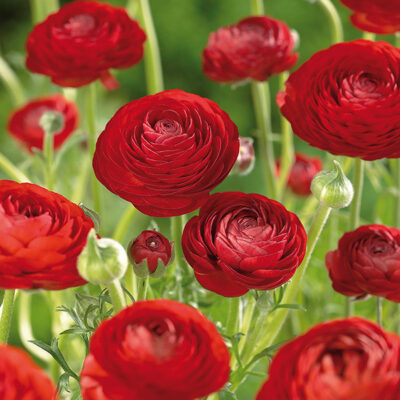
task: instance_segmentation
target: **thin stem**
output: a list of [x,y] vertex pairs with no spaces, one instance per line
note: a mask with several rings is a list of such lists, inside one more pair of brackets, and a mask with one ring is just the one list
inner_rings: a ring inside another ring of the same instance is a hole
[[139,0],[139,19],[146,33],[147,37],[144,47],[144,53],[145,67],[147,90],[149,94],[154,94],[162,91],[164,87],[163,80],[161,61],[158,42],[154,26],[150,8],[148,0]]
[[382,326],[382,297],[376,297],[376,308],[377,320],[377,324],[380,326]]
[[[280,199],[285,188],[288,176],[290,172],[294,159],[293,133],[289,121],[281,114],[282,144],[279,175],[277,189],[277,198]],[[288,72],[284,72],[279,75],[279,84],[280,90],[284,90],[285,83],[288,77]]]
[[124,308],[126,307],[126,303],[123,291],[120,282],[117,280],[115,280],[105,286],[107,287],[113,305],[114,313],[115,314],[116,314]]
[[251,10],[253,15],[260,15],[264,14],[264,7],[263,0],[251,0]]
[[396,171],[395,175],[397,191],[396,195],[396,199],[395,218],[395,225],[399,230],[400,228],[400,159],[396,159]]
[[251,84],[253,101],[258,131],[258,147],[259,155],[258,157],[261,162],[261,166],[264,180],[267,193],[270,198],[276,198],[276,178],[274,173],[275,169],[275,165],[272,135],[272,131],[270,123],[271,114],[270,105],[270,95],[268,82],[253,82]]
[[240,301],[241,303],[240,297],[234,297],[228,299],[228,313],[226,327],[226,335],[228,336],[232,336],[236,333],[238,332],[238,328],[240,316]]
[[[295,300],[310,261],[317,242],[326,223],[332,209],[321,203],[314,219],[308,233],[308,241],[306,253],[302,263],[286,288],[281,304],[292,304]],[[279,308],[269,315],[266,319],[264,326],[264,334],[254,345],[253,354],[273,344],[283,325],[288,314],[289,309],[283,308]]]
[[375,41],[376,37],[376,34],[369,32],[363,32],[363,38],[367,40]]
[[70,198],[71,202],[76,203],[80,203],[83,199],[83,197],[86,187],[88,175],[91,168],[90,157],[86,156],[85,160],[82,161],[81,170],[75,182],[73,191]]
[[147,298],[147,294],[149,282],[149,278],[147,277],[143,278],[138,278],[137,281],[138,289],[137,300],[144,300]]
[[[96,146],[97,137],[96,128],[96,122],[95,118],[96,112],[96,88],[95,83],[91,83],[93,84],[88,85],[87,92],[87,111],[86,109],[89,137],[88,146],[91,159],[93,159],[94,154]],[[92,170],[91,177],[92,183],[93,207],[96,212],[101,213],[100,194],[100,188],[99,183],[93,171]]]
[[18,168],[2,154],[0,152],[0,169],[1,169],[13,179],[19,183],[24,182],[30,182],[29,178]]
[[184,259],[184,255],[182,249],[181,242],[184,225],[184,216],[177,216],[171,218],[171,232],[174,243],[175,255],[175,259],[174,263],[175,265],[175,269],[182,272],[182,262]]
[[7,343],[10,331],[13,311],[16,290],[6,290],[4,296],[1,315],[0,320],[0,343]]
[[123,239],[134,217],[137,213],[137,209],[132,205],[130,204],[126,209],[118,223],[118,224],[113,234],[113,239],[119,242],[121,242]]
[[17,107],[25,102],[25,95],[24,90],[19,80],[13,70],[9,67],[4,58],[0,56],[0,80],[2,81],[6,88],[14,106]]
[[33,25],[34,25],[43,20],[45,15],[45,9],[44,11],[45,2],[42,0],[30,0],[30,4],[32,20]]
[[343,33],[343,29],[339,14],[336,9],[331,0],[318,0],[318,4],[320,4],[324,12],[328,18],[331,30],[331,39],[333,44],[337,43],[342,42],[344,38]]
[[354,307],[353,303],[349,297],[345,297],[345,317],[348,318],[352,315],[354,311]]
[[45,159],[45,185],[48,190],[53,190],[54,188],[55,179],[54,160],[54,137],[52,132],[45,132],[43,142],[43,151]]
[[360,214],[362,193],[363,187],[364,175],[364,171],[365,163],[360,158],[355,159],[354,172],[353,182],[354,190],[354,197],[350,207],[350,224],[349,229],[353,230],[357,228],[360,222]]
[[132,265],[128,265],[128,267],[125,275],[124,278],[125,287],[127,290],[133,297],[136,300],[138,296],[137,289],[137,278],[133,270],[133,269]]

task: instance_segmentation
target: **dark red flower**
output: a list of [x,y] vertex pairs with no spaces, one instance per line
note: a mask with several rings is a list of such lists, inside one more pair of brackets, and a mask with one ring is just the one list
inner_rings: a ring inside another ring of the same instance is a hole
[[398,400],[400,395],[400,336],[383,331],[379,326],[359,317],[328,322],[317,325],[305,334],[284,345],[276,354],[269,368],[269,376],[255,400],[318,400],[322,399],[331,400]]
[[229,378],[229,352],[222,338],[212,323],[198,311],[184,304],[175,301],[158,299],[147,301],[138,301],[107,321],[103,321],[92,337],[90,344],[90,353],[85,361],[81,377],[82,396],[84,400],[120,400],[124,399],[137,400],[191,400],[203,397],[222,388]]
[[358,28],[370,32],[381,34],[391,34],[400,31],[400,4],[398,0],[340,0],[343,4],[355,12],[351,16],[351,22]]
[[384,297],[392,301],[400,302],[400,230],[382,225],[364,225],[354,231],[345,233],[339,241],[337,250],[328,252],[326,256],[326,264],[334,290],[347,296],[362,296],[369,294]]
[[85,244],[89,230],[94,226],[92,220],[86,217],[82,209],[59,194],[47,190],[39,186],[27,183],[20,184],[10,180],[0,180],[0,288],[9,289],[21,289],[40,288],[52,290],[61,289],[82,285],[86,283],[79,275],[76,267],[77,259]]
[[224,180],[235,163],[239,149],[238,130],[227,114],[214,102],[196,95],[177,90],[170,90],[130,102],[119,110],[109,122],[97,142],[93,165],[96,176],[109,190],[128,201],[145,214],[162,217],[181,215],[193,211],[206,201],[211,190]]
[[200,209],[199,216],[191,218],[184,228],[182,240],[183,251],[187,261],[194,269],[196,278],[203,287],[224,296],[231,297],[243,295],[250,289],[266,290],[275,288],[285,283],[291,278],[302,261],[305,254],[307,237],[303,227],[296,215],[286,210],[282,204],[257,194],[247,194],[239,192],[214,193]]
[[0,398],[3,400],[57,400],[56,389],[54,385],[44,371],[34,364],[30,358],[21,350],[4,344],[0,344]]
[[112,90],[119,86],[117,81],[111,75],[109,69],[113,68],[120,69],[128,68],[139,62],[143,55],[143,44],[147,36],[136,22],[129,17],[124,8],[94,1],[73,1],[63,6],[56,12],[47,17],[45,21],[35,26],[33,30],[29,35],[26,44],[28,56],[26,63],[27,68],[31,71],[49,76],[55,84],[68,87],[79,87],[99,79],[107,89]]
[[59,148],[74,131],[77,127],[79,120],[79,113],[77,107],[73,102],[67,100],[62,96],[57,94],[32,100],[23,106],[13,111],[9,118],[8,125],[8,130],[12,136],[16,138],[24,144],[31,152],[33,148],[43,149],[44,132],[39,123],[41,116],[46,112],[52,111],[60,113],[64,119],[64,124],[63,129],[54,135],[54,149]]
[[286,84],[286,91],[278,94],[278,102],[282,113],[291,123],[294,133],[313,146],[337,155],[344,155],[369,160],[400,157],[400,50],[385,42],[374,42],[366,40],[356,40],[356,41],[341,43],[316,53],[296,71],[291,74]]
[[150,274],[154,277],[161,276],[164,272],[166,266],[171,262],[172,249],[171,242],[160,233],[153,230],[144,230],[128,247],[128,253],[136,274],[146,276]]
[[[315,175],[322,170],[322,160],[318,157],[312,157],[305,154],[299,153],[295,153],[295,159],[290,171],[287,183],[287,186],[295,193],[302,196],[307,196],[311,194],[311,183]],[[278,174],[279,174],[280,163],[278,160],[277,164]]]
[[276,74],[292,68],[298,59],[298,54],[293,54],[296,38],[284,22],[265,16],[251,16],[240,21],[235,25],[221,28],[210,34],[207,45],[203,52],[203,71],[208,78],[220,82],[232,82],[249,78],[259,81],[267,80],[272,74]]

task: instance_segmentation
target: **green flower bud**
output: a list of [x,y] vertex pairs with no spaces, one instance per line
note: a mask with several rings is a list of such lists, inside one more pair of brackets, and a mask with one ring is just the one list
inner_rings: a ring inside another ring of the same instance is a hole
[[64,115],[61,113],[54,111],[46,111],[41,117],[39,121],[39,124],[44,131],[45,132],[50,134],[51,135],[55,134],[61,131],[64,127]]
[[317,174],[314,178],[311,185],[311,190],[316,198],[330,208],[340,208],[347,207],[351,202],[353,198],[354,192],[352,184],[348,178],[345,175],[339,163],[334,160],[334,169],[330,171],[323,171]]
[[128,258],[124,248],[115,240],[108,238],[102,238],[98,239],[95,231],[93,228],[88,235],[86,245],[79,256],[77,265],[79,273],[84,279],[94,284],[107,284],[122,277],[126,272],[128,265]]
[[100,230],[101,222],[101,218],[99,214],[93,210],[87,207],[82,203],[78,203],[79,206],[83,211],[86,216],[92,220],[95,228],[95,231],[99,231]]

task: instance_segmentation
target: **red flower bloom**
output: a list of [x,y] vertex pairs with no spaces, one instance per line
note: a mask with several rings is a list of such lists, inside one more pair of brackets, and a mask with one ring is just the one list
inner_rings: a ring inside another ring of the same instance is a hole
[[[295,160],[291,168],[288,179],[287,186],[295,193],[302,196],[307,196],[311,194],[311,183],[315,175],[322,170],[322,160],[318,157],[311,157],[305,154],[299,153],[295,153]],[[278,173],[279,174],[280,163],[278,159],[277,165]]]
[[223,340],[212,323],[195,309],[175,301],[158,299],[154,300],[136,302],[109,320],[103,321],[92,337],[90,344],[90,353],[85,361],[81,381],[83,400],[119,400],[123,399],[138,400],[191,400],[203,397],[220,389],[229,379],[229,353]]
[[112,90],[119,86],[117,81],[111,76],[109,69],[113,68],[122,69],[130,67],[139,62],[143,55],[143,43],[147,37],[136,21],[130,19],[124,8],[113,6],[95,1],[73,1],[60,8],[56,13],[52,14],[43,22],[35,26],[33,30],[29,35],[26,44],[28,56],[26,63],[27,68],[31,71],[49,76],[55,84],[68,87],[79,87],[99,79],[107,89]]
[[255,400],[318,400],[322,399],[331,400],[398,400],[400,395],[400,337],[384,331],[378,326],[364,319],[358,318],[352,318],[318,324],[305,334],[284,345],[275,356],[269,368],[269,376]]
[[8,122],[8,129],[11,135],[23,143],[30,151],[34,148],[43,149],[44,132],[39,123],[41,116],[46,112],[50,111],[57,112],[63,115],[64,119],[64,126],[61,131],[54,135],[54,149],[59,148],[74,131],[77,127],[79,120],[79,113],[75,104],[65,99],[63,96],[57,94],[35,99],[14,111],[11,115]]
[[396,0],[387,0],[383,1],[377,0],[340,0],[343,4],[355,12],[351,17],[351,21],[358,29],[380,34],[391,34],[400,31],[400,3]]
[[170,241],[161,234],[152,230],[144,230],[128,247],[128,253],[135,271],[139,275],[148,276],[150,273],[153,277],[160,276],[164,273],[166,266],[170,263],[172,252],[172,247]]
[[400,302],[400,230],[381,225],[364,225],[354,231],[345,233],[339,241],[337,250],[328,252],[326,256],[326,264],[334,290],[347,296],[362,296],[368,294],[384,297],[392,301]]
[[398,99],[400,95],[400,50],[385,42],[373,42],[365,40],[358,40],[337,44],[315,54],[295,72],[291,74],[286,84],[286,91],[278,94],[278,101],[282,114],[291,122],[294,133],[311,145],[334,154],[361,158],[367,160],[400,157],[400,103]]
[[0,398],[4,400],[57,400],[55,387],[45,372],[35,365],[32,361],[22,350],[2,344],[0,344]]
[[254,16],[246,18],[231,26],[221,28],[215,32],[211,33],[206,47],[203,52],[203,71],[208,78],[220,82],[232,82],[249,78],[259,81],[267,80],[273,74],[279,73],[292,68],[297,61],[299,54],[293,54],[296,38],[285,23],[266,16]]
[[179,90],[170,90],[130,102],[119,110],[110,121],[98,139],[93,164],[96,176],[109,190],[130,202],[143,213],[153,216],[163,217],[181,215],[196,209],[205,202],[213,188],[223,181],[235,163],[239,149],[238,130],[227,114],[215,103],[210,100]]
[[275,288],[285,283],[291,278],[302,261],[305,253],[307,237],[303,227],[296,215],[286,210],[282,204],[257,194],[247,194],[239,192],[214,193],[200,210],[199,216],[191,218],[184,228],[182,240],[183,251],[187,261],[194,269],[196,278],[203,287],[224,296],[231,297],[243,295],[250,289],[266,290]]
[[0,180],[0,288],[11,289],[20,289],[41,288],[53,290],[67,288],[82,285],[86,283],[79,275],[76,267],[77,259],[86,242],[88,232],[93,226],[92,220],[85,216],[81,208],[60,195],[33,184],[25,183],[20,184],[7,180]]

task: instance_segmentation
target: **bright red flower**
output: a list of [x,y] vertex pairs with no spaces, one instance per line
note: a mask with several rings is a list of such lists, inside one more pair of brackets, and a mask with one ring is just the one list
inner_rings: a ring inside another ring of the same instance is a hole
[[88,233],[93,226],[92,220],[86,217],[82,209],[59,194],[47,190],[39,186],[27,183],[20,184],[10,180],[0,180],[0,288],[9,289],[23,289],[40,288],[52,290],[61,289],[82,285],[86,283],[79,275],[76,267],[77,259],[85,244]]
[[256,400],[370,400],[398,400],[400,395],[400,336],[383,331],[378,325],[361,318],[352,318],[318,324],[305,334],[284,345],[276,354],[269,368],[269,377],[258,394]]
[[235,25],[221,28],[210,34],[207,46],[203,52],[203,71],[208,78],[220,82],[232,82],[249,78],[259,81],[267,80],[272,75],[288,70],[294,66],[298,58],[298,54],[293,52],[296,42],[296,38],[284,22],[265,16],[251,16],[240,21]]
[[[299,153],[295,153],[295,160],[291,168],[288,179],[287,186],[295,193],[301,196],[307,196],[311,194],[311,183],[315,175],[322,170],[322,160],[318,157],[312,157],[305,154]],[[280,163],[278,160],[277,164],[278,174],[279,174]]]
[[206,201],[211,190],[224,180],[235,163],[239,149],[238,130],[227,114],[214,102],[196,95],[177,90],[170,90],[136,100],[129,103],[120,109],[109,122],[97,142],[93,165],[96,176],[109,190],[126,200],[147,215],[163,217],[180,215],[193,211]]
[[124,399],[137,400],[191,400],[203,397],[222,388],[229,378],[229,352],[222,338],[212,323],[198,311],[184,304],[169,300],[153,300],[136,302],[109,320],[103,321],[92,337],[90,344],[90,353],[85,361],[81,381],[83,400],[120,400]]
[[351,22],[358,28],[370,32],[381,34],[391,34],[400,31],[400,4],[398,0],[340,0],[343,4],[355,12],[351,16]]
[[29,35],[26,44],[28,56],[26,63],[27,68],[31,71],[49,76],[55,84],[68,87],[79,87],[99,79],[107,89],[112,90],[119,86],[117,81],[111,75],[109,69],[113,68],[120,69],[131,67],[142,59],[143,53],[143,46],[146,36],[135,20],[130,18],[124,8],[94,1],[73,1],[63,6],[56,12],[47,17],[45,21],[35,26],[33,30]]
[[316,53],[296,71],[291,74],[286,84],[286,91],[279,94],[277,100],[283,114],[291,123],[294,133],[313,146],[337,155],[344,155],[369,160],[400,157],[400,50],[385,42],[375,42],[364,40],[357,40],[351,42],[339,43]]
[[4,344],[0,344],[0,398],[3,400],[57,400],[56,389],[54,385],[44,371],[34,364],[30,358],[21,350]]
[[39,123],[41,116],[46,112],[52,111],[62,114],[64,121],[64,125],[63,129],[54,135],[54,149],[59,148],[74,131],[77,127],[79,120],[79,112],[76,106],[73,102],[66,100],[63,96],[56,94],[32,100],[23,106],[13,111],[9,118],[8,125],[8,130],[12,136],[16,138],[24,144],[31,152],[33,148],[43,149],[44,132]]
[[165,267],[170,263],[172,254],[172,246],[168,239],[166,238],[160,233],[153,230],[144,230],[128,247],[128,253],[135,271],[138,275],[142,274],[146,276],[150,274],[154,277],[154,273],[161,274],[165,271]]
[[369,294],[384,297],[392,301],[400,302],[400,230],[382,225],[364,225],[354,231],[345,233],[339,241],[337,250],[328,252],[326,256],[326,264],[334,290],[347,296],[362,296]]
[[258,194],[247,194],[239,192],[225,192],[211,195],[208,200],[200,209],[199,216],[191,218],[184,228],[182,239],[182,246],[185,257],[194,270],[196,278],[203,287],[224,296],[231,297],[243,295],[250,289],[266,290],[275,288],[282,285],[291,278],[302,261],[305,254],[307,238],[305,230],[296,215],[290,212],[281,204]]

